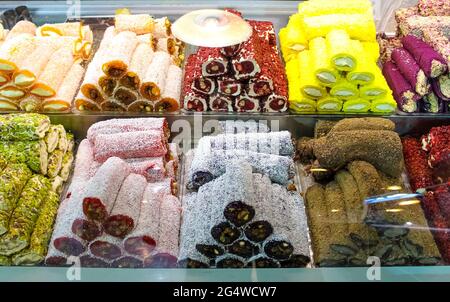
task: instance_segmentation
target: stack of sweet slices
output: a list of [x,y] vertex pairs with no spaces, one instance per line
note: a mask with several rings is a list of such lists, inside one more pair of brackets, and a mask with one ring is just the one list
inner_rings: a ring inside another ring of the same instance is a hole
[[175,111],[180,108],[179,102],[181,90],[182,72],[180,66],[183,60],[184,45],[173,37],[171,33],[171,23],[167,17],[153,19],[150,15],[142,14],[135,15],[125,14],[117,14],[115,18],[115,25],[107,28],[99,47],[93,59],[89,65],[79,92],[75,100],[74,109],[78,111],[128,111],[132,112]]
[[55,112],[65,112],[70,111],[72,100],[78,88],[85,69],[80,65],[81,61],[89,58],[93,40],[93,35],[89,26],[84,26],[79,22],[51,24],[45,24],[39,27],[28,21],[20,21],[6,34],[2,27],[0,34],[0,111]]
[[445,31],[450,25],[450,20],[448,4],[441,1],[419,1],[417,6],[399,9],[395,15],[398,26],[397,36],[393,38],[388,38],[384,36],[379,37],[381,48],[384,74],[387,79],[401,110],[408,113],[418,112],[431,113],[449,112],[450,100],[450,80],[449,76],[450,60],[450,43]]
[[[293,176],[293,147],[289,132],[240,133],[234,134],[235,130],[251,131],[259,127],[240,126],[233,129],[227,126],[223,128],[232,132],[210,137],[204,137],[200,140],[187,173],[189,191],[183,198],[183,223],[181,228],[179,266],[193,268],[209,267],[226,268],[255,267],[303,267],[310,263],[306,219],[303,202],[298,194],[288,190]],[[205,219],[198,219],[201,214]]]
[[179,160],[179,152],[175,145],[166,143],[170,134],[165,118],[149,118],[147,119],[115,119],[96,123],[89,128],[87,138],[80,143],[76,159],[73,178],[66,197],[59,210],[49,252],[46,258],[46,265],[65,265],[68,256],[80,256],[81,266],[92,267],[172,267],[176,265],[178,252],[178,235],[180,224],[181,207],[175,195]]
[[64,182],[68,180],[73,159],[74,138],[60,125],[51,125],[48,116],[36,114],[10,114],[0,117],[0,209],[0,265],[8,265],[12,263],[16,265],[31,265],[41,263],[45,257],[59,204],[59,198]]
[[[246,41],[238,45],[222,48],[212,48],[200,47],[197,52],[189,56],[187,62],[183,89],[184,109],[188,111],[193,111],[250,112],[282,112],[288,109],[287,96],[287,84],[285,75],[276,42],[276,37],[272,22],[247,20],[253,29],[252,36]],[[233,13],[240,14],[234,10]]]

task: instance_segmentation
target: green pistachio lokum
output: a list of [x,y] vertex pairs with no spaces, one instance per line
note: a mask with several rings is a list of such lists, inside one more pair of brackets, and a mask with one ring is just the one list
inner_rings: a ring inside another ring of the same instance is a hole
[[73,152],[74,150],[75,142],[74,135],[72,133],[68,133],[67,131],[66,136],[68,143],[67,151],[69,151]]
[[57,125],[55,126],[58,132],[58,144],[57,148],[65,153],[66,152],[68,148],[68,144],[67,135],[65,128],[61,125]]
[[48,162],[48,166],[47,175],[52,178],[56,177],[59,173],[62,167],[63,159],[64,155],[64,151],[57,149],[50,154],[49,153]]
[[9,164],[2,172],[0,175],[0,235],[6,233],[9,227],[9,223],[10,217],[16,207],[17,202],[22,191],[28,180],[32,175],[30,169],[24,164]]
[[49,154],[50,153],[54,151],[57,148],[59,140],[59,134],[58,129],[55,125],[51,125],[49,129],[44,138],[44,140],[47,146],[47,150]]
[[62,177],[58,176],[54,177],[56,178],[52,178],[50,179],[51,187],[51,191],[57,193],[58,195],[61,194],[61,193],[63,189],[64,181]]
[[0,255],[10,256],[22,250],[28,246],[35,225],[40,213],[42,204],[47,198],[50,188],[50,183],[48,179],[41,175],[35,175],[26,184],[20,196],[19,200],[10,220],[8,233],[0,239]]
[[11,258],[6,256],[0,256],[0,266],[11,266],[12,262],[11,264]]
[[33,265],[41,263],[44,259],[47,253],[49,241],[52,235],[54,221],[55,221],[59,205],[59,195],[54,192],[49,192],[49,193],[43,205],[32,234],[29,247],[25,250],[14,256],[13,256],[12,260],[15,265]]
[[7,166],[7,164],[6,160],[2,159],[1,157],[0,160],[0,172],[4,170],[3,169]]
[[67,181],[68,177],[69,179],[70,172],[74,158],[73,156],[73,152],[72,151],[68,151],[64,156],[62,162],[62,166],[59,174],[64,181]]
[[4,115],[0,116],[0,140],[5,141],[17,141],[38,140],[44,137],[50,126],[50,120],[48,116],[39,114],[31,113],[24,114],[12,114]]
[[7,161],[9,163],[22,163],[27,164],[32,171],[46,175],[47,171],[48,158],[47,147],[43,140],[39,140],[37,141],[0,141],[0,157]]

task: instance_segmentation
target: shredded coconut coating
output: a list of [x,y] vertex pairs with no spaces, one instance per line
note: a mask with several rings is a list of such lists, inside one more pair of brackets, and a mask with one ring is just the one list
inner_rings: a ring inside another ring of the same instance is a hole
[[174,196],[168,195],[162,200],[160,210],[160,218],[158,240],[157,239],[158,245],[157,249],[158,253],[167,253],[175,257],[179,256],[178,255],[179,248],[179,236],[181,217],[181,205],[179,200]]

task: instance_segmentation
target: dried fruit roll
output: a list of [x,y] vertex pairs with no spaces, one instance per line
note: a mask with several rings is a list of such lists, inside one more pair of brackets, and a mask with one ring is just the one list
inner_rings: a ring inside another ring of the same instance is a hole
[[53,229],[53,225],[55,221],[59,205],[59,194],[50,191],[43,202],[40,212],[32,233],[29,246],[27,249],[14,256],[12,260],[15,265],[34,265],[43,262],[48,250],[48,245],[52,235]]
[[179,200],[174,196],[166,196],[161,204],[160,211],[160,221],[158,239],[157,253],[152,257],[153,259],[151,267],[176,267],[177,260],[179,249],[179,235],[181,219],[181,205]]
[[166,38],[170,36],[171,36],[171,23],[168,17],[162,17],[154,20],[155,21],[154,25],[153,34],[154,34],[156,38]]
[[234,103],[234,108],[235,106],[237,112],[258,112],[261,110],[260,103],[259,99],[250,96],[245,92],[235,98]]
[[330,56],[325,39],[320,37],[314,39],[309,42],[309,49],[311,64],[311,69],[307,69],[307,71],[302,71],[313,73],[318,81],[323,85],[329,87],[333,87],[337,83],[340,78],[339,74],[334,68],[331,64]]
[[120,189],[112,210],[109,216],[103,224],[105,232],[110,235],[121,238],[123,238],[132,231],[137,224],[144,192],[147,182],[143,176],[136,174],[130,174],[125,179]]
[[103,162],[113,156],[119,157],[124,159],[129,158],[154,157],[163,156],[167,154],[167,145],[165,137],[160,131],[153,130],[129,132],[110,134],[98,134],[96,137],[93,150],[94,150],[94,157],[96,161]]
[[161,94],[164,90],[166,83],[166,79],[168,71],[170,64],[170,55],[167,53],[159,51],[154,53],[152,61],[149,65],[141,84],[140,91],[141,95],[145,98],[151,100],[156,100],[160,98]]
[[85,252],[84,254],[79,257],[81,267],[98,268],[106,268],[110,267],[110,263],[93,255],[89,252]]
[[95,175],[91,178],[86,186],[85,196],[83,199],[83,211],[89,219],[101,222],[105,221],[112,209],[117,195],[124,180],[130,173],[128,165],[122,160],[116,157],[110,157],[97,171]]
[[133,54],[130,65],[126,73],[120,80],[120,85],[124,86],[131,89],[138,90],[140,86],[141,82],[144,78],[148,67],[150,65],[154,55],[154,51],[149,43],[139,43],[136,48]]
[[48,158],[47,147],[42,139],[37,141],[0,141],[0,156],[6,160],[10,163],[23,163],[27,164],[30,169],[35,172],[45,175],[47,174]]
[[121,104],[125,106],[128,106],[137,101],[139,97],[138,93],[134,91],[124,87],[118,87],[114,92],[113,97],[114,95],[115,100],[117,100]]
[[247,267],[252,268],[278,268],[280,267],[280,263],[278,261],[268,257],[264,255],[256,255],[248,260],[247,265]]
[[287,131],[279,131],[281,132],[257,133],[220,134],[216,136],[207,136],[200,139],[198,146],[205,149],[203,149],[204,151],[211,150],[228,150],[233,149],[244,150],[268,154],[287,156],[293,156],[296,151],[292,142],[291,134]]
[[56,44],[49,41],[41,41],[34,51],[29,54],[19,67],[19,70],[14,73],[12,80],[14,84],[20,87],[28,87],[32,85],[37,79],[43,71],[50,59],[53,53],[58,49]]
[[146,14],[115,14],[115,28],[117,32],[121,32],[128,31],[133,32],[138,35],[153,33],[155,26],[155,21],[150,15]]
[[140,268],[144,267],[144,265],[143,261],[137,258],[130,256],[124,256],[120,258],[115,260],[111,263],[111,267],[118,268]]
[[131,119],[111,119],[95,123],[88,129],[87,134],[87,138],[91,143],[95,144],[97,136],[101,134],[117,134],[130,132],[147,131],[156,131],[161,132],[167,139],[170,135],[170,130],[166,118],[133,118]]
[[50,121],[49,117],[45,115],[35,114],[19,114],[12,114],[0,116],[0,139],[4,141],[22,141],[37,140],[43,138],[48,130],[50,126]]
[[0,234],[4,234],[8,231],[9,227],[10,218],[18,202],[20,195],[28,180],[32,175],[31,171],[23,164],[10,164],[0,173],[0,204],[1,208],[0,213]]
[[34,85],[30,88],[30,93],[42,97],[53,97],[57,93],[58,89],[63,81],[65,77],[73,65],[75,61],[70,47],[63,47],[58,50],[54,52],[50,58],[48,63],[42,72]]
[[319,184],[315,184],[306,190],[305,203],[310,224],[311,236],[314,258],[315,263],[319,263],[326,258],[329,251],[329,242],[331,238],[331,231],[327,216],[327,207],[325,201],[325,191],[323,186]]
[[33,36],[29,34],[21,34],[15,37],[12,37],[6,41],[1,45],[0,52],[0,70],[8,73],[16,71],[22,63],[36,47],[36,42]]
[[271,187],[271,183],[270,179],[259,174],[253,174],[253,183],[255,194],[255,216],[253,220],[245,227],[244,231],[246,238],[256,243],[261,243],[270,236],[273,232],[273,228],[272,224],[275,213],[274,213],[272,205],[271,193],[268,191]]
[[[230,96],[237,96],[241,94],[242,88],[242,84],[239,82],[231,78],[227,78],[225,77],[217,80],[217,88],[219,93]],[[214,86],[212,80],[207,78],[202,78],[206,81],[211,81],[211,85],[209,90],[210,94],[214,91]]]
[[224,255],[217,258],[216,261],[216,268],[235,268],[233,269],[241,268],[245,267],[246,262],[244,258],[234,255],[227,254],[229,255]]
[[198,153],[194,158],[190,167],[189,174],[190,182],[194,189],[198,188],[208,182],[222,175],[226,172],[226,164],[233,160],[242,159],[251,164],[254,172],[263,174],[268,176],[273,182],[287,185],[289,181],[293,176],[293,160],[287,157],[240,150],[211,150],[213,151],[202,153]]
[[392,60],[397,66],[400,71],[417,93],[421,96],[423,96],[428,93],[430,87],[427,81],[427,77],[414,58],[406,49],[402,48],[396,48],[392,53]]
[[180,107],[181,82],[182,80],[182,69],[174,65],[170,65],[168,69],[167,76],[165,82],[166,83],[163,90],[161,94],[161,100],[158,101],[155,106],[155,111],[159,111],[172,112],[177,111]]
[[[286,68],[292,69],[296,69],[300,71],[298,75],[299,77],[298,82],[301,86],[297,87],[300,91],[305,97],[314,99],[318,99],[326,96],[327,92],[322,86],[312,71],[313,65],[311,51],[305,50],[300,52],[298,56],[298,60],[294,59],[290,63],[286,65]],[[295,66],[297,62],[298,66]]]
[[109,261],[117,259],[123,255],[122,248],[121,249],[122,240],[116,237],[111,236],[106,234],[104,234],[89,244],[89,250],[92,255],[99,258],[103,260]]
[[135,229],[127,236],[123,242],[124,248],[129,254],[137,256],[141,259],[144,259],[151,255],[151,254],[157,245],[158,235],[160,223],[160,211],[161,203],[164,202],[164,197],[161,198],[160,194],[155,194],[155,187],[151,183],[146,186],[143,199],[141,205],[139,220]]
[[115,36],[109,43],[109,50],[103,58],[102,63],[102,69],[105,74],[110,77],[116,78],[120,78],[125,74],[127,70],[130,65],[133,53],[137,46],[138,40],[136,34],[132,32],[128,31],[122,31]]
[[224,57],[223,57],[221,53],[220,48],[213,48],[201,47],[196,54],[201,65],[202,75],[205,77],[215,77],[223,75],[228,72],[228,60]]
[[443,74],[447,71],[447,63],[445,59],[436,51],[429,45],[418,38],[412,35],[407,36],[402,38],[402,43],[405,49],[412,54],[417,63],[423,71],[427,77],[435,78]]

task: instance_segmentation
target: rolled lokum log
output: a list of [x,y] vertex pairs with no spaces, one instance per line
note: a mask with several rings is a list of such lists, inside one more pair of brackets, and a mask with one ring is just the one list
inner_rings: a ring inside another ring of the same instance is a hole
[[83,199],[83,211],[88,218],[96,221],[103,222],[109,215],[113,207],[117,195],[124,180],[130,173],[128,165],[122,160],[116,157],[111,157],[98,169],[95,175],[91,178],[86,186],[85,196]]
[[122,256],[122,251],[121,246],[122,240],[116,237],[105,234],[98,238],[94,241],[89,244],[89,250],[92,255],[99,258],[104,260],[109,261],[117,259]]
[[350,100],[358,98],[359,94],[358,86],[351,83],[346,80],[341,80],[333,86],[330,92],[331,96],[340,100]]
[[48,160],[47,146],[43,140],[39,140],[37,141],[4,141],[0,142],[0,156],[6,160],[11,163],[23,163],[27,164],[30,169],[35,172],[45,175],[47,174]]
[[338,2],[330,2],[326,0],[318,0],[320,1],[308,2],[303,2],[298,5],[298,9],[299,15],[303,17],[307,17],[325,15],[341,13],[352,14],[368,13],[372,11],[372,2],[365,0],[361,1],[345,0]]
[[339,73],[334,68],[331,64],[330,56],[325,39],[320,37],[314,39],[309,42],[309,49],[311,64],[312,69],[305,71],[308,72],[312,72],[320,83],[321,84],[328,87],[333,87],[338,81],[340,77]]
[[161,202],[163,202],[163,197],[161,200],[158,196],[154,196],[154,187],[149,183],[145,189],[143,200],[141,204],[141,210],[138,223],[133,232],[126,237],[123,243],[124,244],[124,248],[129,254],[137,256],[141,259],[147,258],[153,251],[157,245],[158,235],[160,223],[160,212]]
[[77,209],[78,213],[77,218],[74,219],[71,228],[72,232],[77,236],[82,239],[88,242],[91,242],[102,234],[102,230],[100,225],[93,221],[88,220],[82,212],[81,210]]
[[383,73],[389,85],[393,92],[394,97],[397,102],[399,109],[406,112],[415,112],[417,109],[417,102],[420,98],[420,96],[414,92],[416,91],[412,87],[403,76],[401,72],[393,62],[389,61],[383,65]]
[[438,78],[432,80],[432,85],[434,93],[441,99],[446,102],[450,102],[450,75],[443,75]]
[[353,84],[364,86],[370,84],[375,80],[376,74],[380,72],[378,66],[371,56],[366,54],[364,49],[362,45],[359,41],[352,41],[351,43],[356,53],[357,63],[354,69],[348,73],[346,77],[349,82]]
[[63,125],[56,125],[59,137],[58,140],[58,144],[57,149],[58,149],[64,152],[64,153],[68,151],[68,145],[67,134],[65,129]]
[[100,104],[101,111],[112,112],[125,112],[127,109],[126,105],[124,105],[118,101],[113,99],[109,99],[104,101]]
[[158,99],[161,95],[165,88],[168,70],[170,65],[170,55],[164,52],[158,51],[154,53],[152,61],[149,65],[141,84],[140,91],[141,95],[145,98],[153,101]]
[[156,39],[157,38],[165,38],[171,36],[171,23],[168,17],[162,17],[154,20],[154,26],[153,33]]
[[50,188],[51,191],[56,193],[59,195],[61,194],[63,189],[64,183],[65,182],[60,176],[56,176],[55,178],[50,179],[50,183],[51,187]]
[[215,91],[216,85],[214,78],[210,78],[202,76],[202,66],[201,68],[202,62],[200,56],[193,54],[188,57],[185,68],[190,73],[185,73],[184,86],[183,93],[186,93],[191,90],[198,93],[203,94],[211,94]]
[[352,43],[349,36],[345,30],[338,30],[333,30],[326,35],[327,50],[330,59],[332,63],[335,68],[341,71],[350,71],[354,69],[358,64],[357,58],[353,55],[354,51],[352,48]]
[[0,70],[8,73],[16,71],[25,59],[33,52],[36,47],[36,42],[33,36],[29,34],[21,34],[6,41],[1,45],[0,52]]
[[344,102],[343,107],[343,111],[346,112],[362,113],[367,112],[371,109],[371,105],[370,101],[362,99],[354,99],[356,100],[351,100]]
[[72,53],[72,49],[69,47],[63,47],[53,53],[44,69],[34,85],[31,88],[30,93],[42,97],[50,97],[54,96],[57,92],[59,88],[65,77],[73,65],[75,60]]
[[18,22],[11,29],[6,37],[6,40],[11,39],[18,36],[18,35],[25,34],[33,35],[33,37],[36,33],[37,28],[35,24],[27,20],[22,20]]
[[140,112],[144,113],[149,112],[153,112],[154,110],[155,105],[154,102],[141,98],[139,98],[139,99],[130,104],[127,109],[128,112]]
[[129,166],[132,173],[135,173],[143,176],[150,182],[155,182],[163,180],[167,176],[168,172],[165,167],[166,165],[165,161],[163,157],[156,157],[152,158],[133,158],[125,160]]
[[26,91],[12,85],[8,85],[8,84],[0,88],[0,97],[7,98],[7,99],[16,100],[20,99],[26,95]]
[[109,49],[102,61],[102,69],[105,74],[110,77],[117,78],[121,77],[125,74],[127,70],[130,65],[133,53],[137,46],[138,40],[135,33],[128,31],[122,31],[115,36],[109,43]]
[[[237,56],[232,59],[231,63],[235,74],[235,78],[239,80],[252,78],[261,72],[261,66],[264,60],[264,54],[261,45],[260,39],[256,31],[254,30],[252,35],[247,41],[243,42],[241,47]],[[227,71],[225,68],[225,72]]]
[[197,153],[190,167],[189,174],[190,182],[194,189],[196,189],[226,172],[226,166],[228,162],[238,159],[242,159],[251,164],[254,172],[266,175],[274,182],[286,185],[293,176],[293,160],[289,157],[238,150],[213,150],[213,151],[201,153]]
[[214,93],[216,87],[216,83],[213,78],[209,78],[201,76],[194,79],[192,85],[192,90],[198,93],[203,94],[208,94],[210,95]]
[[[0,74],[0,85],[2,85],[2,86],[11,80],[11,75],[8,73],[4,71],[1,71]],[[0,46],[1,48],[1,44]]]
[[386,95],[384,98],[378,99],[372,101],[371,112],[378,113],[382,113],[387,114],[395,112],[395,111],[397,107],[397,103],[392,96],[393,95]]
[[150,267],[166,267],[171,268],[176,266],[179,248],[179,235],[181,219],[181,205],[178,199],[174,196],[166,196],[161,204],[160,211],[160,224],[159,228],[157,252],[153,257]]
[[104,162],[109,158],[114,156],[125,159],[128,158],[156,157],[167,155],[167,145],[165,137],[160,131],[149,130],[147,131],[142,131],[108,134],[98,134],[95,139],[94,148],[93,148],[95,161]]
[[104,223],[104,228],[106,233],[116,237],[123,238],[132,231],[137,224],[144,192],[147,182],[143,176],[136,174],[130,174],[124,181],[117,196],[114,206],[109,216]]
[[23,87],[28,87],[32,85],[37,79],[44,70],[52,55],[57,49],[57,45],[56,45],[50,41],[42,41],[33,52],[29,54],[19,67],[21,69],[14,73],[12,80],[16,86]]
[[66,23],[45,24],[39,27],[37,30],[38,35],[43,36],[70,36],[81,37],[82,33],[83,27],[81,22],[64,22]]
[[271,77],[272,73],[269,68],[265,63],[261,68],[261,72],[260,75],[254,78],[250,79],[248,89],[248,93],[250,96],[257,97],[264,96],[268,95],[273,92],[273,88],[274,84]]
[[174,55],[176,52],[176,42],[174,38],[170,38],[165,37],[167,38],[161,38],[157,39],[156,50],[165,52],[171,55]]
[[48,157],[48,162],[47,175],[52,178],[57,176],[59,173],[62,167],[63,158],[65,153],[61,150],[57,149],[52,152]]
[[224,255],[219,257],[216,260],[216,268],[235,268],[233,269],[241,268],[245,267],[245,258],[234,255]]
[[[231,97],[224,95],[217,94],[209,97],[209,107],[211,111],[220,112],[232,112],[233,110],[234,99]],[[244,102],[243,98],[241,102]],[[244,108],[241,109],[244,110]]]
[[49,117],[45,115],[35,114],[22,114],[12,114],[0,116],[0,140],[5,141],[21,141],[38,140],[44,137],[50,126],[50,121]]
[[0,98],[0,111],[4,111],[9,112],[19,111],[20,109],[19,105],[16,101],[1,97]]
[[402,38],[402,42],[403,46],[407,51],[411,53],[414,58],[427,77],[435,78],[443,74],[447,71],[447,63],[445,59],[436,51],[429,45],[418,38],[412,35],[407,36]]
[[250,96],[245,92],[235,98],[234,103],[234,108],[235,106],[237,112],[258,112],[261,110],[260,103],[259,99]]
[[115,99],[123,105],[128,106],[137,101],[139,97],[138,93],[127,88],[123,87],[120,87],[115,90],[113,95]]
[[227,120],[225,121],[219,121],[220,132],[224,134],[250,133],[267,133],[271,131],[267,124],[263,121],[255,122],[257,121],[251,120],[246,121],[240,120]]
[[47,151],[48,153],[52,153],[57,147],[58,146],[59,134],[56,125],[51,125],[49,129],[44,138],[44,140],[47,146]]
[[[196,248],[197,241],[195,237],[189,234],[198,234],[195,229],[199,221],[196,215],[200,208],[197,201],[197,192],[193,193],[189,193],[183,197],[184,204],[183,207],[183,218],[180,233],[180,241],[179,258],[178,267],[185,268],[209,268],[209,258],[198,252]],[[216,252],[212,255],[219,255],[224,252],[222,248]]]
[[289,105],[287,93],[286,93],[282,95],[276,93],[272,93],[274,94],[269,95],[265,101],[264,105],[262,109],[263,112],[284,112],[288,110]]
[[88,129],[87,134],[87,138],[91,143],[95,144],[97,136],[101,134],[114,134],[130,132],[147,131],[160,131],[167,139],[170,135],[170,130],[166,118],[136,118],[134,119],[111,119],[95,123]]
[[[361,160],[365,160],[375,165],[380,170],[391,176],[399,176],[403,168],[402,159],[401,142],[397,133],[391,131],[381,130],[377,131],[367,130],[349,130],[351,131],[337,132],[330,133],[326,136],[314,141],[314,154],[323,168],[338,169],[347,163],[357,159]],[[381,145],[377,145],[378,140]]]
[[102,92],[105,97],[110,97],[114,94],[113,93],[118,85],[118,80],[115,78],[110,77],[105,75],[102,75],[98,80],[98,85],[100,88]]
[[250,133],[228,134],[220,134],[216,136],[208,136],[201,138],[198,145],[201,151],[216,150],[230,150],[234,149],[251,151],[268,154],[272,154],[286,156],[293,156],[294,152],[294,147],[291,140],[291,134],[287,131],[279,131],[281,132],[259,133]]
[[130,65],[126,73],[120,80],[120,85],[124,86],[131,89],[139,90],[140,85],[145,76],[146,71],[152,60],[154,55],[154,51],[149,43],[139,43],[134,52],[131,61]]
[[95,102],[89,99],[85,98],[81,92],[80,91],[74,100],[73,104],[74,108],[75,109],[80,112],[87,111],[100,111],[101,109],[99,105]]
[[382,70],[376,69],[374,75],[374,81],[371,83],[360,87],[360,97],[364,99],[371,100],[379,99],[384,97],[385,96],[389,93],[391,93],[391,91],[388,84],[381,71]]
[[180,107],[181,82],[182,80],[182,69],[174,65],[170,65],[168,69],[167,75],[165,83],[164,89],[161,94],[161,100],[156,103],[155,107],[155,111],[173,112],[178,110]]
[[142,268],[144,265],[143,261],[134,257],[130,256],[124,256],[116,260],[111,263],[111,267],[118,268]]
[[73,179],[72,181],[76,181],[80,180],[85,181],[89,180],[90,177],[89,172],[91,166],[94,160],[93,155],[92,147],[88,139],[83,139],[79,145],[78,150],[76,156],[74,168]]
[[25,250],[13,257],[13,263],[16,265],[34,265],[43,262],[48,250],[48,245],[52,235],[53,229],[53,224],[56,218],[59,205],[59,196],[57,193],[49,191],[44,201],[30,239],[29,247]]
[[372,117],[368,118],[351,118],[343,119],[339,121],[332,124],[325,135],[329,133],[338,132],[357,130],[382,130],[395,131],[395,123],[390,120],[383,118]]
[[198,59],[201,64],[202,75],[205,77],[215,77],[223,75],[228,72],[228,61],[221,53],[220,48],[211,48],[201,47],[197,53]]
[[67,260],[67,256],[63,253],[59,251],[54,248],[53,244],[50,244],[49,249],[45,257],[44,261],[46,266],[69,266],[70,264]]
[[260,253],[260,249],[258,245],[256,245],[249,241],[245,239],[236,240],[233,244],[228,247],[227,251],[231,254],[236,255],[242,257],[246,259],[250,258],[254,255],[256,255]]
[[418,7],[416,6],[412,6],[410,7],[400,8],[395,11],[395,20],[397,23],[398,24],[402,24],[408,17],[416,15],[419,15]]
[[421,112],[432,113],[437,113],[444,112],[444,102],[437,97],[433,92],[432,92],[425,96],[424,96],[420,102]]
[[247,267],[252,268],[279,268],[281,263],[264,255],[258,255],[249,259],[247,263]]
[[392,53],[392,60],[397,66],[400,71],[405,78],[420,96],[423,96],[428,93],[429,89],[429,85],[427,82],[427,78],[424,72],[420,67],[413,57],[408,51],[403,48],[396,48]]
[[[311,51],[305,50],[300,52],[298,56],[298,60],[294,59],[286,64],[286,71],[290,76],[293,72],[298,73],[298,89],[304,97],[315,99],[321,98],[327,95],[326,90],[322,87],[312,71]],[[291,80],[289,85],[291,88]]]
[[190,92],[184,95],[184,104],[183,108],[188,111],[203,112],[208,110],[208,103],[209,97],[207,96],[203,96],[199,94],[192,92]]
[[0,203],[1,207],[0,214],[0,234],[4,234],[8,231],[9,227],[10,218],[18,202],[20,195],[28,180],[32,175],[31,171],[23,164],[10,164],[0,173]]
[[133,32],[138,35],[153,33],[155,26],[155,21],[150,15],[146,14],[131,14],[133,15],[125,14],[115,14],[115,30],[118,32],[129,31]]

